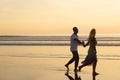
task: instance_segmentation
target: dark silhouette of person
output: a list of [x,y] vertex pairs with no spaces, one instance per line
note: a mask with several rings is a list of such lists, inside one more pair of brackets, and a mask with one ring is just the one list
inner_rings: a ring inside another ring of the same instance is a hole
[[79,61],[79,58],[78,49],[77,49],[79,44],[84,44],[84,42],[79,40],[79,38],[77,34],[78,34],[78,28],[77,27],[73,27],[73,34],[71,36],[71,40],[70,49],[72,53],[73,57],[69,60],[67,64],[65,64],[65,66],[67,69],[68,71],[69,69],[69,65],[75,61],[75,65],[74,70],[76,73]]
[[96,80],[96,75],[91,75],[93,76],[93,80]]
[[85,59],[82,63],[81,67],[80,65],[79,67],[79,71],[84,67],[88,65],[91,65],[92,63],[93,70],[92,74],[94,75],[98,75],[99,74],[95,71],[96,69],[97,61],[97,57],[96,52],[97,54],[96,47],[97,41],[95,37],[96,32],[97,31],[93,28],[90,32],[88,40],[89,41],[85,44],[84,45],[85,48],[88,44],[90,45],[88,50],[88,54]]
[[65,75],[67,76],[69,80],[81,80],[80,75],[79,78],[77,73],[78,72],[74,73],[74,79],[70,74],[69,76],[69,71],[67,71]]
[[[68,78],[70,80],[82,80],[80,76],[79,77],[77,73],[74,73],[74,79],[70,74],[69,76],[69,72],[68,70],[65,74]],[[92,75],[92,80],[96,80],[96,75]]]

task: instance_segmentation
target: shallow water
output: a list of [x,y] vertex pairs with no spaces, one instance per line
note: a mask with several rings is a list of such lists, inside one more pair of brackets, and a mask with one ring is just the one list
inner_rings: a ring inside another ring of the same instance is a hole
[[[71,57],[72,55],[69,49],[69,46],[0,46],[0,80],[69,80],[67,76],[65,75],[66,71],[66,69],[64,66]],[[119,75],[120,71],[119,72],[120,62],[120,53],[119,55],[120,50],[120,46],[97,46],[98,62],[97,66],[97,70],[100,74],[101,75],[96,76],[96,80],[118,80],[120,79]],[[83,70],[77,74],[79,75],[77,76],[81,77],[81,80],[93,80],[92,73],[92,67],[88,67],[90,66],[86,67]],[[80,57],[80,62],[82,61],[87,54],[88,47],[84,48],[81,46],[80,45],[78,49]],[[74,66],[74,64],[71,64],[70,69],[69,75],[74,78],[75,78],[75,75],[73,70]],[[80,63],[79,64],[80,66]]]
[[[15,57],[22,57],[37,58],[70,58],[72,55],[70,51],[69,46],[0,46],[0,56],[4,56]],[[97,46],[97,55],[99,59],[105,59],[112,60],[110,59],[115,60],[120,60],[120,46]],[[84,58],[87,54],[88,47],[85,48],[81,46],[79,46],[78,50],[80,57],[80,58]]]

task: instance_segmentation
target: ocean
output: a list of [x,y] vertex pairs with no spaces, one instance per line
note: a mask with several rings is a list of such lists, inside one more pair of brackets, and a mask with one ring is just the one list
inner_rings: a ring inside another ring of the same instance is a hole
[[[0,45],[10,45],[10,46],[14,45],[18,46],[22,45],[25,46],[23,45],[32,46],[69,46],[70,44],[70,35],[66,36],[68,35],[51,35],[53,36],[48,35],[50,36],[44,35],[40,36],[0,36]],[[96,38],[98,42],[97,46],[120,46],[120,35],[99,35],[97,36],[96,37]],[[81,40],[82,40],[86,41],[88,36],[89,35],[82,35],[78,38]]]
[[[0,56],[16,57],[21,58],[19,57],[36,58],[70,58],[72,55],[69,48],[70,48],[70,36],[62,35],[57,35],[49,36],[45,35],[43,36],[0,36]],[[119,35],[115,36],[107,35],[109,36],[103,35],[98,35],[100,36],[96,36],[97,42],[98,40],[97,49],[97,54],[99,59],[112,60],[120,60],[120,37]],[[84,59],[87,54],[88,47],[84,48],[81,46],[80,46],[78,51],[81,59]],[[86,43],[87,37],[87,35],[83,35],[79,37],[80,40],[84,40]]]
[[[65,75],[66,71],[66,69],[64,66],[72,56],[72,54],[70,51],[70,35],[50,35],[30,36],[8,36],[4,35],[6,36],[0,36],[0,80],[51,80],[68,80],[67,76]],[[120,36],[110,35],[96,35],[96,36],[98,43],[96,47],[97,51],[97,59],[98,57],[97,69],[96,71],[101,74],[98,76],[96,76],[96,80],[102,80],[106,79],[107,80],[111,80],[116,79],[114,80],[120,79],[119,74],[120,73],[119,69],[120,65],[119,66],[120,60]],[[78,76],[80,76],[82,80],[88,80],[88,79],[92,80],[92,71],[90,68],[92,67],[90,67],[82,69],[82,71],[78,73]],[[89,46],[88,46],[84,48],[84,47],[80,45],[78,48],[79,57],[80,57],[79,61],[79,65],[81,65],[80,63],[84,60],[87,54]],[[69,75],[70,75],[75,77],[74,72],[74,64],[71,64],[71,66],[69,66],[70,70]],[[81,40],[85,40],[86,43],[87,37],[89,35],[79,35],[79,39]],[[112,65],[112,69],[111,67]]]

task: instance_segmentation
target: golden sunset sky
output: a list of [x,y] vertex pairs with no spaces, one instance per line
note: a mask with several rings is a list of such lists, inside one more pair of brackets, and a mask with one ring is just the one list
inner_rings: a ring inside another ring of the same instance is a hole
[[120,34],[120,0],[0,0],[0,35],[17,35],[32,34],[36,35],[41,34],[71,34],[72,31],[72,27],[77,26],[79,29],[79,33],[82,34],[88,34],[91,28],[96,28],[98,34]]

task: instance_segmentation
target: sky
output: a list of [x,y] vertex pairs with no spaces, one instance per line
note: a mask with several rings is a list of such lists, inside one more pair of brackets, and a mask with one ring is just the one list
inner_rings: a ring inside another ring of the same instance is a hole
[[0,0],[0,35],[26,35],[30,34],[31,35],[50,34],[70,34],[72,33],[72,29],[74,26],[78,27],[80,35],[81,34],[88,34],[91,29],[94,28],[95,28],[98,34],[120,34],[120,0]]

